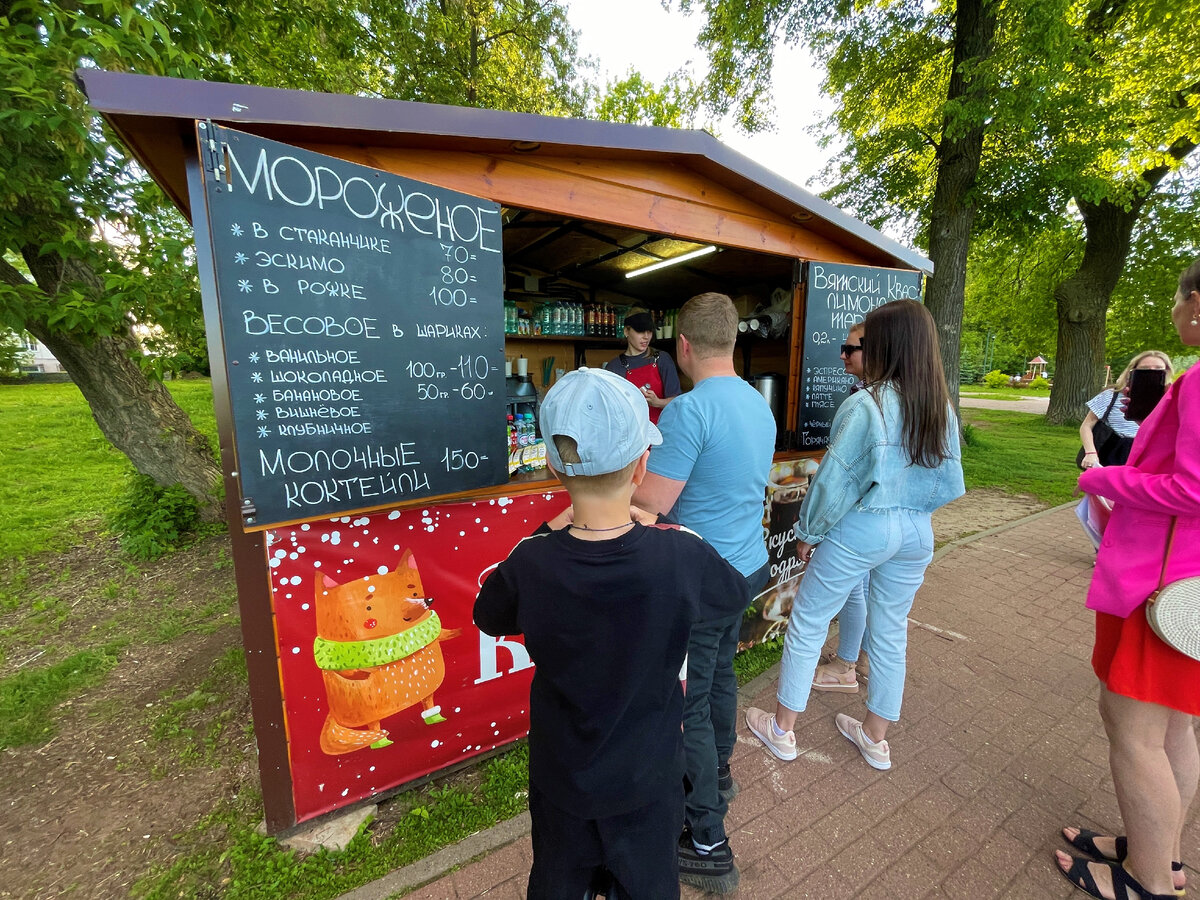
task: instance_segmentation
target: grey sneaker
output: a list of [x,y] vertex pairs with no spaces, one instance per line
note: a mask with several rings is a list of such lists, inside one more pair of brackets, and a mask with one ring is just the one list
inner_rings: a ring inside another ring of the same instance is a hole
[[690,830],[685,829],[678,842],[679,882],[696,887],[705,892],[715,894],[727,894],[736,891],[740,881],[740,873],[734,861],[733,854],[727,840],[709,852],[703,854],[695,848]]
[[877,743],[871,741],[864,731],[861,722],[845,714],[840,713],[835,715],[835,722],[841,734],[856,745],[865,761],[876,770],[887,770],[891,768],[890,749],[886,740],[882,740]]
[[776,735],[774,729],[774,715],[754,707],[749,707],[746,713],[746,721],[751,732],[763,742],[768,750],[779,759],[785,761],[793,760],[797,757],[796,741],[794,731],[788,731],[781,736]]

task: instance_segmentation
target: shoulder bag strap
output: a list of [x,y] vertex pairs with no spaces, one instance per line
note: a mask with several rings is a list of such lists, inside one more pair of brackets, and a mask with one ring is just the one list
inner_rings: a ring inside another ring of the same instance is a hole
[[1099,420],[1108,425],[1107,420],[1120,394],[1114,388],[1112,397],[1103,417]]
[[1159,580],[1158,586],[1148,599],[1148,604],[1153,604],[1164,587],[1166,582],[1166,573],[1175,535],[1176,517],[1172,517],[1168,538]]

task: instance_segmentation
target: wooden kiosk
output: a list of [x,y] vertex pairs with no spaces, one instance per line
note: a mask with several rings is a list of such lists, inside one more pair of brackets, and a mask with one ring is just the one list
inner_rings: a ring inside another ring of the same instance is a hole
[[919,296],[930,261],[724,146],[705,133],[83,70],[77,76],[92,104],[194,225],[267,824],[272,833],[373,797],[524,736],[528,729],[527,699],[532,664],[519,641],[486,637],[473,628],[470,611],[479,584],[517,541],[559,510],[566,499],[545,470],[509,475],[504,421],[511,390],[504,363],[525,358],[532,392],[543,391],[558,369],[604,364],[621,350],[620,318],[629,307],[646,308],[661,322],[661,350],[673,352],[672,311],[696,293],[713,290],[734,296],[745,325],[735,357],[743,377],[770,382],[779,426],[779,451],[763,522],[776,573],[746,643],[783,627],[797,575],[790,529],[837,404],[849,388],[837,354],[847,328],[883,301]]

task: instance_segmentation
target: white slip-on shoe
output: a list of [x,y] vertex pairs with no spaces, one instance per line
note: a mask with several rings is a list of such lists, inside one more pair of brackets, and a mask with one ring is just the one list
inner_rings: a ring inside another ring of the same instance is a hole
[[762,741],[768,750],[779,759],[785,761],[793,760],[797,757],[796,741],[794,731],[788,731],[781,735],[775,735],[775,726],[774,715],[754,707],[749,707],[746,713],[746,721],[751,732]]
[[887,770],[891,768],[890,749],[886,740],[882,740],[876,743],[870,740],[863,730],[862,722],[842,713],[838,713],[835,717],[835,722],[841,734],[856,745],[864,759],[869,765],[878,770]]

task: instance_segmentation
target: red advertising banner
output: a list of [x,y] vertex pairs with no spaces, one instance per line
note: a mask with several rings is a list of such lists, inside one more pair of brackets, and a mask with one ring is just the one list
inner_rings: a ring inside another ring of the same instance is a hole
[[485,636],[472,625],[473,604],[483,579],[519,541],[568,504],[567,494],[560,491],[337,518],[278,528],[268,532],[268,555],[296,817],[301,822],[392,788],[524,736],[528,731],[528,699],[533,667],[520,640]]

